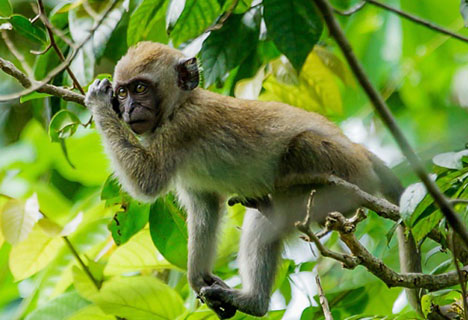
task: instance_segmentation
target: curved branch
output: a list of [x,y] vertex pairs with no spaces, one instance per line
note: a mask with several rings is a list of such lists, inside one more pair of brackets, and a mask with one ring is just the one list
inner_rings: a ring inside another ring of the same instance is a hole
[[372,103],[377,112],[390,131],[415,172],[424,184],[437,205],[441,210],[450,225],[461,238],[468,248],[468,232],[459,216],[454,210],[451,204],[434,182],[430,179],[423,166],[420,160],[397,124],[383,98],[373,86],[356,57],[349,42],[345,36],[340,26],[334,17],[332,8],[327,0],[315,0],[314,2],[322,14],[327,25],[330,33],[340,47],[353,72]]
[[[84,100],[85,96],[74,92],[70,90],[48,84],[44,84],[44,85],[33,91],[50,94],[61,98],[67,101],[72,101],[85,106]],[[0,69],[6,73],[17,79],[23,87],[28,88],[32,87],[32,81],[21,71],[12,63],[0,57]]]
[[76,47],[72,54],[67,57],[68,58],[48,73],[46,77],[40,81],[34,82],[29,79],[30,86],[27,86],[26,89],[16,93],[4,95],[0,95],[0,102],[8,101],[14,99],[16,99],[20,97],[35,91],[41,92],[40,89],[45,86],[53,78],[68,67],[76,56],[79,51],[93,36],[95,31],[96,31],[119,1],[120,0],[114,0],[106,9],[101,17],[94,26],[89,32],[88,36]]

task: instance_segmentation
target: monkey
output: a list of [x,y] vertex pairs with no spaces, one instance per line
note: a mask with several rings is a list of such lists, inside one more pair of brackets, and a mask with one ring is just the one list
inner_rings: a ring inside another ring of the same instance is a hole
[[[107,79],[95,81],[89,88],[84,102],[92,114],[106,153],[110,159],[113,170],[124,190],[140,201],[151,202],[168,191],[175,190],[179,201],[187,211],[188,245],[187,279],[190,285],[200,298],[223,319],[231,318],[238,311],[257,316],[266,314],[281,252],[283,239],[294,230],[294,223],[304,218],[309,194],[312,189],[316,190],[312,212],[312,221],[322,224],[328,213],[334,211],[350,214],[361,205],[354,195],[339,186],[311,184],[301,178],[315,174],[335,175],[372,194],[380,194],[396,204],[403,190],[399,181],[380,159],[362,146],[350,141],[337,126],[321,115],[281,103],[239,99],[220,95],[198,87],[199,71],[196,58],[186,56],[180,51],[163,44],[144,41],[132,46],[114,67],[113,84]],[[244,217],[238,257],[242,289],[231,288],[212,272],[216,251],[216,240],[224,205],[229,197],[234,197],[256,208],[248,208]],[[401,233],[403,259],[417,257],[417,246]],[[278,188],[284,181],[290,181],[286,187]]]

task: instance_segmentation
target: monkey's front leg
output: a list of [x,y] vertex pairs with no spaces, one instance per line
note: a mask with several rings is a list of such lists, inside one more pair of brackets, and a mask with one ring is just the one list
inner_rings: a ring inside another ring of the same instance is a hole
[[[212,274],[212,269],[214,262],[216,250],[216,238],[220,217],[220,200],[218,196],[214,194],[205,192],[199,192],[178,188],[178,192],[180,200],[187,210],[188,214],[187,222],[189,235],[188,246],[188,279],[191,286],[198,294],[202,287],[212,286],[226,288],[230,288],[221,279]],[[227,303],[217,303],[207,299],[202,300],[222,318],[230,318],[236,313],[236,309]]]

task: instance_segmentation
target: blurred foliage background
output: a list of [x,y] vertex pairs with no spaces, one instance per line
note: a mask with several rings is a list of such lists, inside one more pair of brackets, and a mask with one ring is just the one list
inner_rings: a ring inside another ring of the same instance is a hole
[[[171,195],[159,199],[153,204],[138,203],[122,192],[110,175],[109,162],[103,152],[99,137],[90,121],[90,114],[84,106],[48,95],[33,93],[0,104],[0,319],[216,319],[215,314],[199,303],[187,283],[185,274],[187,235],[183,212]],[[337,123],[352,140],[364,144],[394,168],[399,177],[410,190],[401,204],[403,217],[422,246],[424,272],[435,274],[454,269],[452,255],[425,237],[434,226],[446,234],[445,221],[412,172],[351,73],[335,43],[329,36],[311,0],[127,0],[118,2],[69,66],[83,90],[97,77],[111,77],[114,65],[130,46],[142,40],[162,42],[181,49],[188,55],[197,56],[203,70],[203,86],[213,91],[242,98],[280,101],[325,115]],[[401,127],[443,190],[451,197],[468,198],[467,160],[468,126],[468,44],[435,32],[370,4],[350,16],[339,16],[339,21],[372,82],[383,95]],[[335,319],[357,319],[365,316],[410,319],[417,317],[407,304],[402,288],[388,289],[384,283],[362,268],[346,271],[335,261],[317,258],[313,248],[294,235],[285,244],[283,263],[276,282],[268,319],[319,319],[323,317],[313,276],[319,273]],[[53,48],[44,52],[50,42],[50,36],[41,20],[34,21],[38,8],[37,1],[0,0],[0,55],[37,80],[43,79],[61,61]],[[45,13],[53,27],[75,44],[84,40],[111,2],[107,0],[43,0]],[[415,1],[381,0],[467,36],[458,0],[437,0]],[[239,205],[228,209],[215,272],[233,286],[241,285],[235,259],[244,209]],[[359,227],[357,234],[370,251],[398,271],[397,243],[392,237],[393,223],[371,214]],[[425,296],[425,307],[437,302],[460,303],[459,286]],[[23,89],[16,80],[2,72],[0,76],[0,95],[15,93]],[[52,84],[71,88],[74,82],[65,70],[53,78]],[[55,41],[65,57],[73,52],[69,44],[56,34]],[[336,8],[347,9],[359,2],[352,0],[332,0]],[[340,250],[342,245],[333,233],[326,240],[326,246]],[[456,208],[465,217],[466,209],[461,205]],[[238,313],[235,319],[252,318]]]

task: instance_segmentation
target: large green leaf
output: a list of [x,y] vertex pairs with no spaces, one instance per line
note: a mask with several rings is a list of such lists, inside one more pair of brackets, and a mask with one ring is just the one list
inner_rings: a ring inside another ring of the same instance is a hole
[[38,199],[36,193],[25,202],[14,199],[10,200],[5,204],[0,212],[0,219],[2,228],[2,232],[9,243],[14,244],[18,243],[26,239],[41,216],[39,209]]
[[152,242],[150,234],[148,229],[144,229],[134,236],[126,243],[115,250],[111,255],[104,271],[106,275],[120,275],[126,272],[134,272],[143,270],[162,269],[166,269],[172,266],[160,256]]
[[154,277],[148,276],[141,276],[137,277],[121,277],[113,278],[105,282],[97,297],[93,299],[98,306],[107,313],[116,315],[127,319],[136,320],[162,320],[175,319],[185,311],[181,297],[170,287]]
[[170,35],[176,47],[187,40],[192,39],[198,36],[212,24],[220,13],[220,6],[216,0],[206,0],[202,1],[196,0],[187,0],[184,9],[176,23]]
[[123,205],[127,206],[121,211],[117,212],[112,220],[109,225],[109,229],[116,244],[119,245],[123,244],[128,241],[131,237],[143,228],[148,221],[150,206],[149,204],[140,203],[135,200],[128,199],[128,202]]
[[187,265],[187,248],[188,238],[185,220],[185,213],[177,207],[172,196],[168,195],[168,196],[159,198],[151,207],[149,220],[150,224],[150,231],[153,242],[163,256],[171,263],[181,268],[186,269]]
[[322,21],[314,6],[313,1],[305,0],[263,0],[264,10],[264,18],[268,34],[273,40],[280,51],[285,54],[295,68],[299,71],[313,47],[318,41],[321,35],[323,27]]
[[[168,2],[161,0],[144,0],[131,15],[127,31],[127,41],[128,45],[132,45],[141,40],[159,40],[157,39],[152,39],[148,37],[155,28],[155,25],[159,20],[164,19],[165,10],[162,10]],[[159,33],[167,37],[163,22],[162,28],[157,28],[156,33]]]
[[31,313],[26,317],[26,320],[62,320],[66,319],[71,316],[76,312],[85,307],[90,303],[78,295],[77,291],[71,291],[73,292],[68,292],[52,300],[45,305],[38,308]]
[[211,32],[210,36],[204,41],[200,54],[202,66],[204,67],[204,84],[207,88],[218,80],[222,80],[226,75],[227,72],[241,64],[251,51],[256,49],[258,40],[260,20],[259,10],[252,10],[243,15],[233,15],[226,21],[221,29]]
[[25,17],[21,15],[16,14],[12,15],[9,21],[12,25],[16,31],[27,38],[36,42],[43,43],[47,42],[47,38],[44,30],[34,25]]

